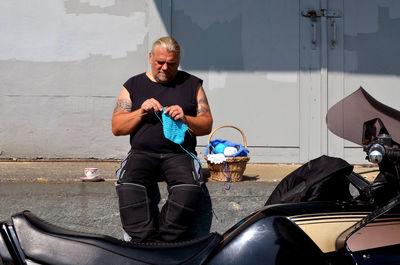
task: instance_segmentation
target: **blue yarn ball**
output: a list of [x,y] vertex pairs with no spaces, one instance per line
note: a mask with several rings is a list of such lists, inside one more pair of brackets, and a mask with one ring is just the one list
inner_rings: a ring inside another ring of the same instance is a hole
[[221,143],[217,144],[214,148],[214,153],[216,154],[221,153],[223,154],[224,153],[224,149],[227,147],[224,143]]

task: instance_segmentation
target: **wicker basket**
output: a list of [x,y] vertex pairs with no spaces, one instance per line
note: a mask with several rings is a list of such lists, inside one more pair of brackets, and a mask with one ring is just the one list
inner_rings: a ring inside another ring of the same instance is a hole
[[[211,179],[219,181],[227,181],[227,177],[224,173],[224,169],[228,172],[232,182],[237,182],[242,180],[244,171],[245,171],[247,163],[251,158],[247,157],[226,157],[226,163],[219,164],[215,164],[208,161],[207,162],[208,167],[210,171],[210,175]],[[238,128],[232,125],[223,125],[214,129],[210,134],[208,140],[208,144],[210,144],[211,139],[214,133],[218,130],[225,127],[229,127],[233,128],[237,130],[241,133],[243,140],[243,146],[247,149],[247,142],[244,133]],[[205,154],[205,158],[207,161],[207,156],[210,151]]]

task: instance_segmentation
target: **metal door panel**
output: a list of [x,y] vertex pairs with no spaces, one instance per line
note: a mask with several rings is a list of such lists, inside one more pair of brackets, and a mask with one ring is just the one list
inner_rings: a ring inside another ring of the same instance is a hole
[[[181,65],[182,69],[197,75],[204,80],[204,85],[214,118],[214,127],[224,124],[233,124],[244,131],[251,153],[251,162],[298,162],[299,146],[300,116],[299,63],[300,57],[298,20],[299,22],[298,3],[288,0],[227,1],[195,1],[173,0],[171,31],[185,49]],[[228,129],[221,132],[221,137],[234,141],[240,141],[240,134]],[[199,138],[200,149],[206,144],[207,137]],[[288,154],[284,158],[281,154]]]

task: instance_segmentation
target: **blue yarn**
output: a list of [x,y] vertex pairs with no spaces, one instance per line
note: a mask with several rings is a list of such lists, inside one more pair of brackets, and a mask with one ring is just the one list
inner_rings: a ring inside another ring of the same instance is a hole
[[164,136],[168,139],[177,144],[182,144],[184,141],[185,136],[187,129],[188,131],[188,126],[180,121],[181,120],[176,120],[172,119],[169,115],[164,112],[165,108],[164,107],[162,114],[162,120]]
[[[212,153],[216,153],[215,151],[215,147],[216,147],[222,143],[223,144],[226,146],[229,146],[234,147],[238,149],[238,152],[232,157],[244,157],[248,155],[249,151],[249,150],[240,144],[230,142],[226,140],[219,139],[215,139],[211,141],[210,142],[206,148],[206,154]],[[211,151],[210,149],[211,147]]]
[[218,144],[214,147],[214,153],[217,154],[222,153],[222,154],[224,153],[224,149],[228,146],[223,143],[220,143]]
[[169,115],[164,113],[165,109],[165,107],[162,112],[162,119],[158,116],[156,112],[154,112],[156,116],[159,120],[163,126],[163,132],[165,137],[175,143],[179,145],[181,148],[183,150],[199,163],[200,167],[203,168],[201,161],[198,158],[188,151],[181,145],[184,141],[186,131],[192,136],[188,130],[188,126],[180,121],[181,120],[176,120],[172,119]]

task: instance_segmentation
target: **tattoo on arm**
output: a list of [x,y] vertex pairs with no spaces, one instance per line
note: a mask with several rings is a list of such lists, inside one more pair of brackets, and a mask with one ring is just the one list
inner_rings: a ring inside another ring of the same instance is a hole
[[204,113],[210,112],[209,111],[209,106],[207,98],[202,87],[198,88],[200,89],[199,93],[202,93],[199,96],[198,100],[197,104],[198,102],[197,114]]
[[209,109],[203,106],[199,106],[198,111],[197,109],[197,114],[204,113],[210,112],[209,111]]
[[132,104],[130,100],[126,99],[121,99],[117,101],[114,111],[114,113],[118,111],[129,112],[131,112]]
[[198,100],[198,104],[200,105],[204,105],[202,104],[207,105],[208,105],[208,101],[207,98],[201,98]]

